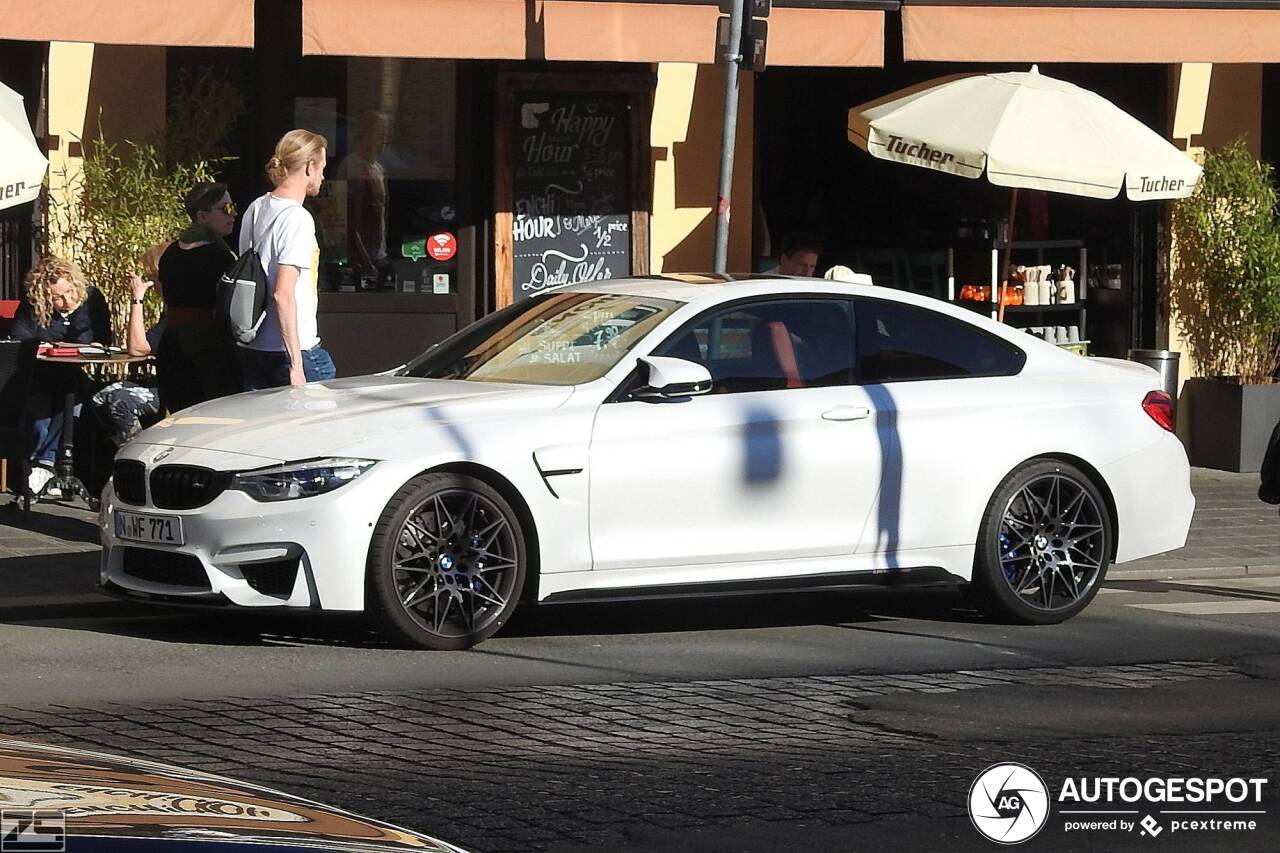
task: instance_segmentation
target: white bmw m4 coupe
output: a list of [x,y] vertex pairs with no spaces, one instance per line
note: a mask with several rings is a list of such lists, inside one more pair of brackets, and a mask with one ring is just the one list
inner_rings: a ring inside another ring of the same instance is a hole
[[1171,405],[1151,369],[1123,361],[1081,357],[965,309],[917,295],[869,286],[803,279],[661,276],[579,285],[518,302],[473,324],[392,373],[238,395],[189,408],[145,431],[120,451],[103,498],[101,584],[109,592],[137,599],[206,606],[366,611],[376,627],[402,643],[432,649],[468,648],[497,632],[519,604],[860,585],[887,581],[967,584],[993,619],[1053,624],[1081,612],[1099,590],[1109,565],[1183,546],[1194,506],[1186,454],[1171,430]]

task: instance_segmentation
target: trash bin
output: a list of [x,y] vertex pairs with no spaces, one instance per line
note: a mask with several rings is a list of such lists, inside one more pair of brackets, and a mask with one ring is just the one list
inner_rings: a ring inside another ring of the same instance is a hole
[[1130,360],[1143,364],[1154,369],[1160,374],[1160,386],[1176,403],[1178,387],[1180,353],[1166,350],[1144,349],[1131,349],[1128,354]]

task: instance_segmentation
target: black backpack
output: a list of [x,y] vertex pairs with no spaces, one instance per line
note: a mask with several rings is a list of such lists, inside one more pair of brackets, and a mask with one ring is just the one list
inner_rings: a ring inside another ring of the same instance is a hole
[[[255,339],[265,317],[269,292],[268,279],[263,263],[254,245],[253,238],[257,212],[255,209],[255,223],[251,226],[249,247],[224,273],[219,283],[215,307],[215,319],[226,328],[238,343],[247,344]],[[264,239],[269,238],[274,222],[286,211],[279,211],[264,233]]]

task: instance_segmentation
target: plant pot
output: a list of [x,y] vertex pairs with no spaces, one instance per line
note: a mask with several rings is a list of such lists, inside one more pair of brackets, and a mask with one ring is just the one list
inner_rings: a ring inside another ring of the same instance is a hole
[[1259,472],[1271,432],[1280,419],[1280,384],[1239,384],[1219,378],[1192,378],[1185,382],[1182,393],[1189,436],[1188,455],[1193,466],[1236,472]]

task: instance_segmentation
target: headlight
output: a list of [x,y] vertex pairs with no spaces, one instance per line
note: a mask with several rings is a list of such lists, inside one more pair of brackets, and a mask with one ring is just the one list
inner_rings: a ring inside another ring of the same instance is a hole
[[376,463],[370,460],[346,458],[327,458],[288,464],[239,473],[234,476],[230,488],[243,491],[255,500],[266,502],[289,500],[319,495],[335,490],[357,478]]

